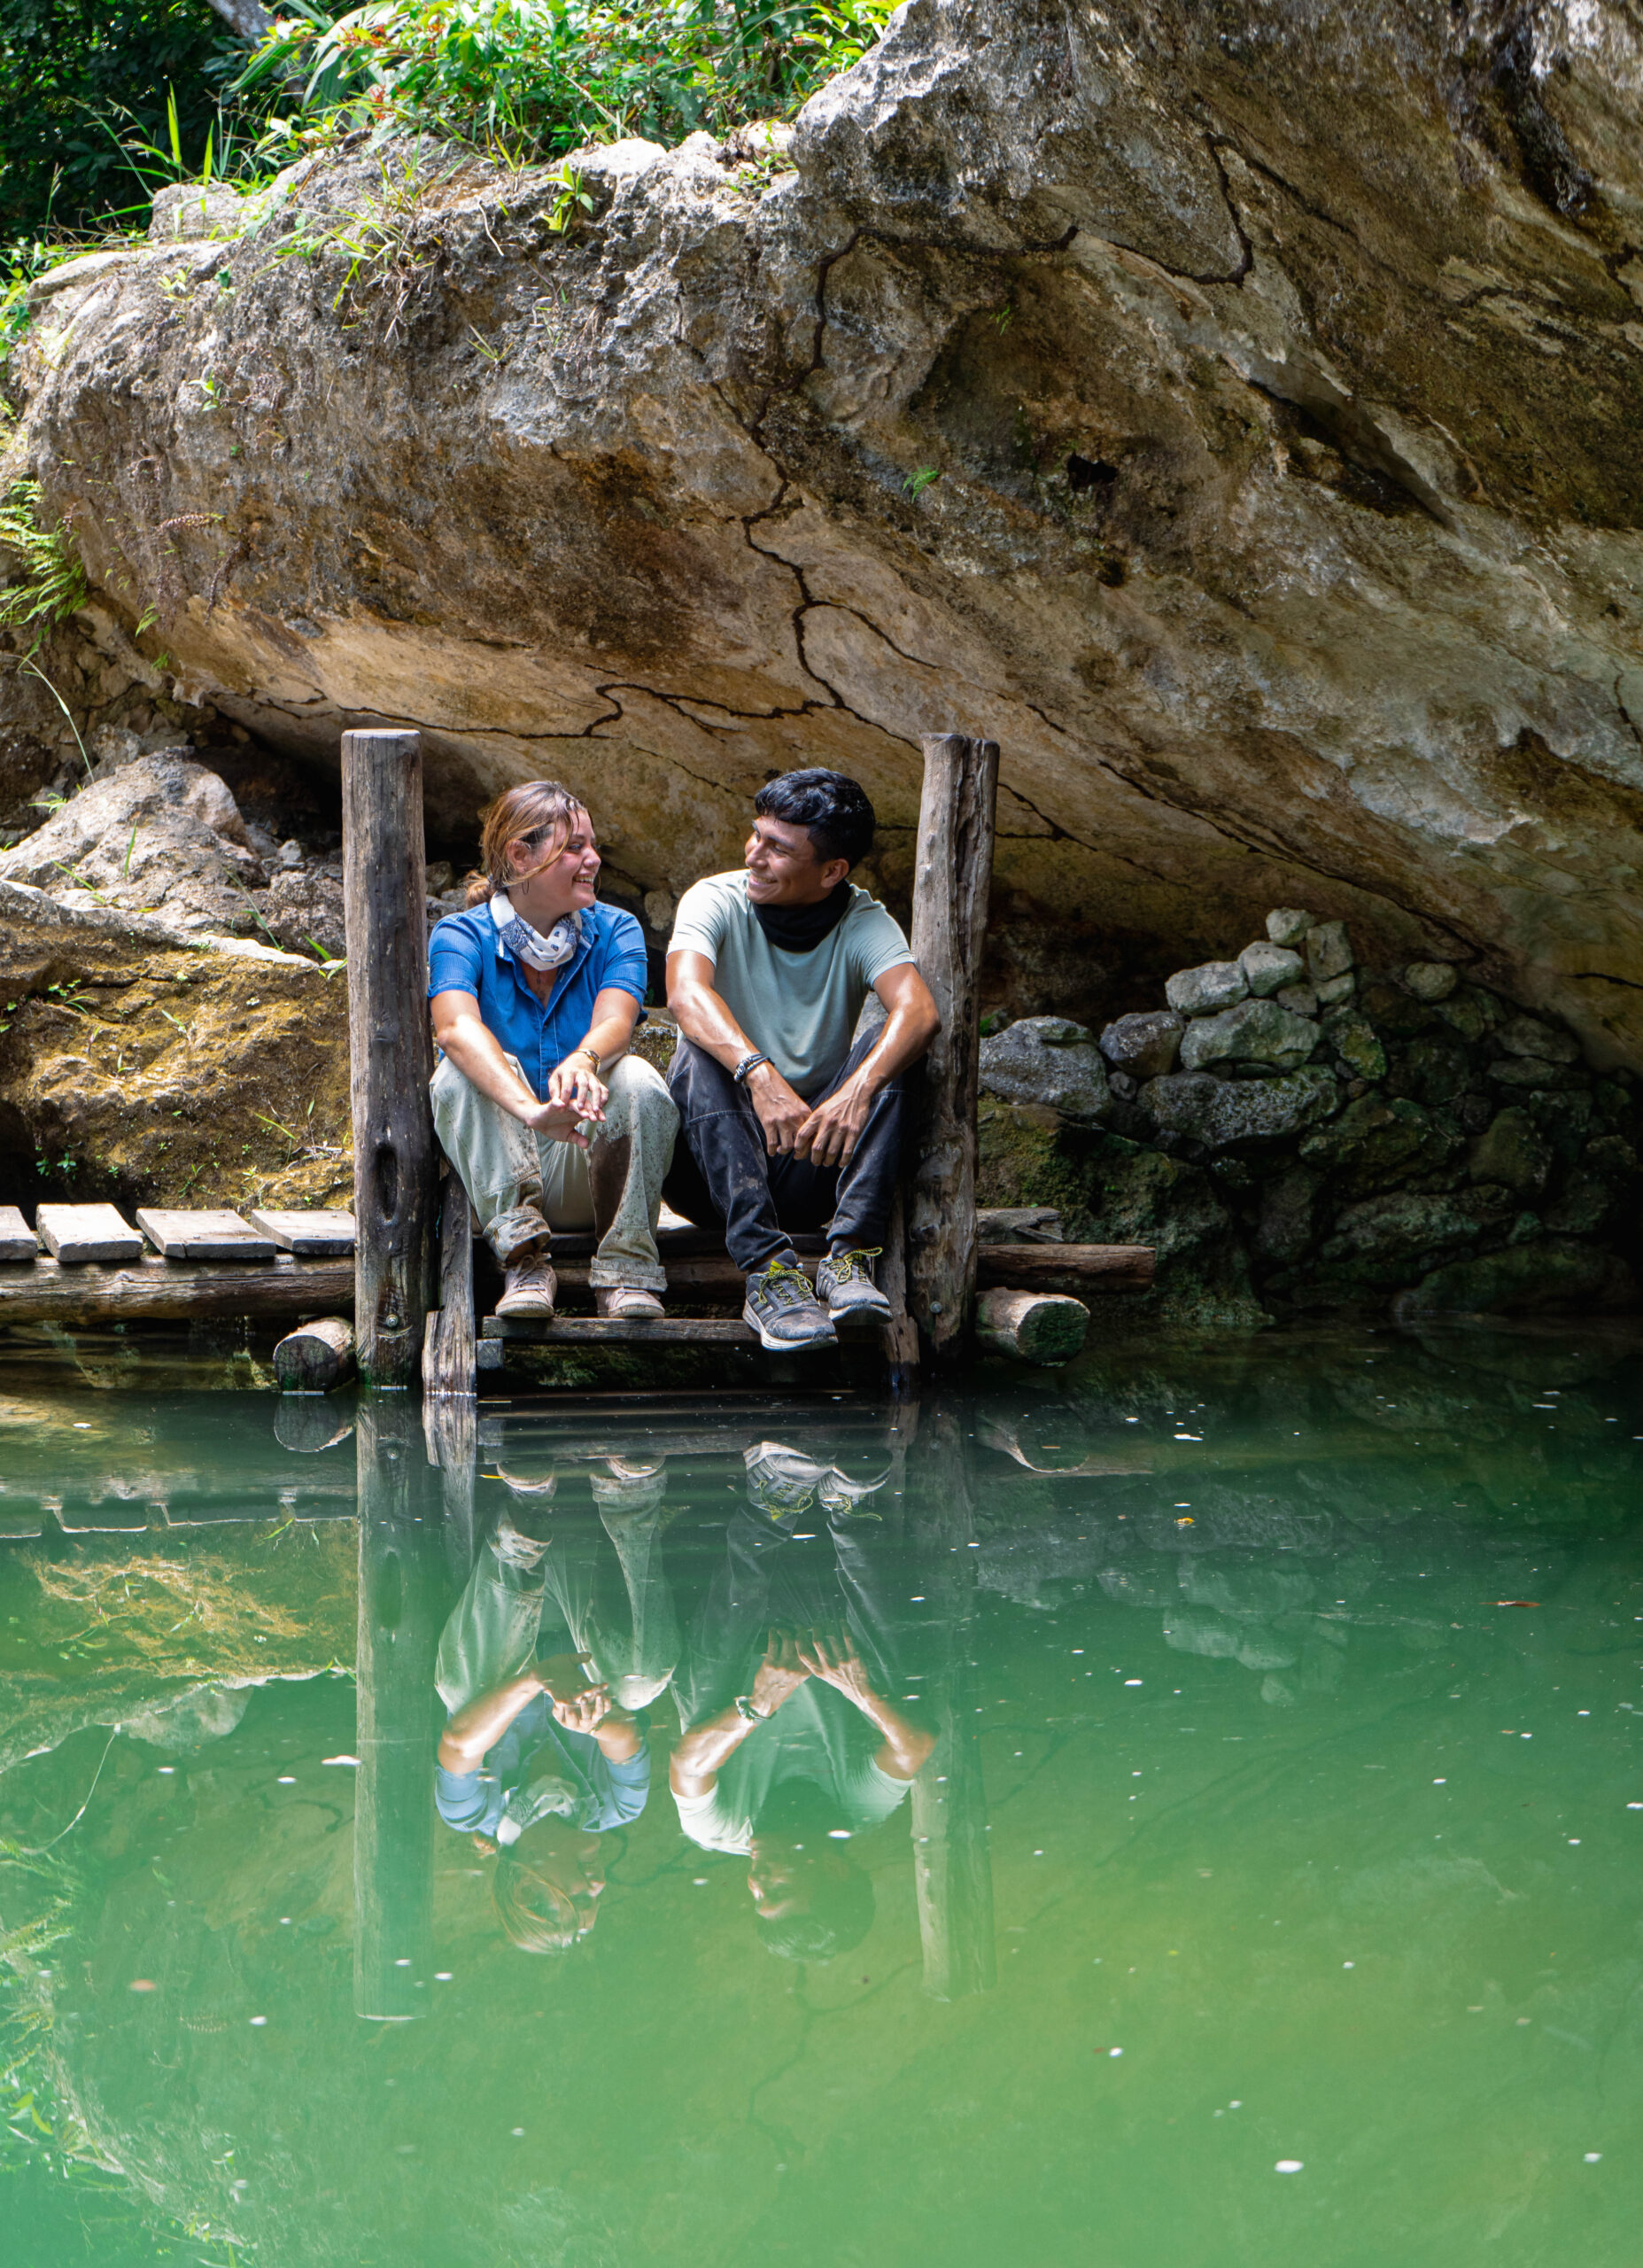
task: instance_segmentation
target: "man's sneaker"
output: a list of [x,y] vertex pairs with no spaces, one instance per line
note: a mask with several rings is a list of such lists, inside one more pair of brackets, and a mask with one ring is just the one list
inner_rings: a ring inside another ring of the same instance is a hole
[[665,1310],[662,1301],[655,1293],[645,1288],[634,1286],[596,1287],[594,1294],[595,1312],[601,1317],[622,1320],[659,1320],[664,1317]]
[[814,1297],[809,1280],[800,1270],[778,1260],[747,1277],[743,1319],[758,1332],[762,1346],[768,1351],[787,1351],[836,1343],[833,1321]]
[[830,1254],[820,1265],[817,1278],[817,1294],[833,1318],[870,1317],[887,1320],[891,1311],[888,1298],[874,1283],[872,1268],[882,1248],[859,1248]]
[[531,1316],[548,1319],[555,1314],[557,1285],[556,1275],[544,1251],[525,1256],[505,1270],[506,1286],[494,1311],[500,1316]]

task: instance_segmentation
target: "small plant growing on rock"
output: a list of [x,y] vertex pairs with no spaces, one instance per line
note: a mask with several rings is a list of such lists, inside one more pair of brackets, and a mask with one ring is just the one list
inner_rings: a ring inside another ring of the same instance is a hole
[[593,212],[593,198],[585,188],[582,173],[567,161],[559,170],[554,182],[554,194],[547,221],[548,229],[556,234],[569,233],[579,225],[582,218]]
[[40,523],[41,488],[37,480],[15,480],[0,503],[0,543],[22,563],[22,577],[0,591],[0,625],[35,629],[36,635],[29,651],[32,656],[50,629],[85,605],[88,594],[87,578],[70,530],[61,522],[48,529]]

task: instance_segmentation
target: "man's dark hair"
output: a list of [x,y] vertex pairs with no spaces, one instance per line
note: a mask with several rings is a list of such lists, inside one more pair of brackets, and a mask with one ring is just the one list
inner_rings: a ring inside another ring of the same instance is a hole
[[825,1961],[859,1945],[871,1929],[877,1907],[871,1877],[858,1866],[849,1864],[836,1871],[818,1871],[809,1885],[809,1901],[803,1912],[756,1920],[757,1933],[767,1951],[779,1957],[799,1961]]
[[852,868],[871,850],[876,822],[873,808],[861,787],[846,774],[814,766],[790,772],[764,785],[754,798],[756,813],[808,829],[818,864],[843,858]]

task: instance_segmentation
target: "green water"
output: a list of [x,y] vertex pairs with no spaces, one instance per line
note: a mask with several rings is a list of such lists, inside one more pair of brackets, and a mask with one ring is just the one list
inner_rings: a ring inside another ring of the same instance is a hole
[[[0,1868],[7,2079],[0,2203],[7,2268],[174,2260],[461,2268],[1086,2263],[1113,2268],[1383,2268],[1633,2260],[1642,2205],[1643,1616],[1638,1340],[1570,1330],[1152,1347],[1094,1358],[1033,1387],[986,1384],[926,1400],[914,1431],[866,1395],[481,1403],[477,1434],[424,1441],[415,1407],[285,1409],[256,1392],[198,1391],[190,1372],[15,1351],[0,1360],[0,1828],[13,1854]],[[651,1712],[652,1790],[641,1815],[591,1845],[583,1938],[558,1957],[515,1951],[492,1901],[496,1860],[432,1815],[433,1647],[501,1512],[554,1550],[581,1550],[618,1624],[643,1529],[648,1646],[678,1659]],[[829,1837],[825,1870],[865,1931],[826,1961],[778,1958],[760,1941],[747,1858],[688,1841],[667,1781],[680,1694],[726,1646],[726,1619],[830,1599],[903,1720],[938,1737],[917,1784],[879,1823]]]

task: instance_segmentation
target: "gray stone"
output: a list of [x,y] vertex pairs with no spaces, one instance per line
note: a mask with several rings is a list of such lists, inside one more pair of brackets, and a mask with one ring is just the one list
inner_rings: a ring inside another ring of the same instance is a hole
[[980,1084],[983,1090],[1008,1100],[1047,1106],[1075,1120],[1098,1123],[1113,1107],[1103,1054],[1087,1029],[1060,1017],[1023,1018],[980,1045]]
[[1266,917],[1266,927],[1268,939],[1279,947],[1292,948],[1300,944],[1314,924],[1314,917],[1306,911],[1291,908],[1281,908],[1270,911]]
[[1143,1080],[1166,1074],[1174,1067],[1184,1024],[1182,1017],[1169,1011],[1129,1014],[1107,1025],[1100,1035],[1099,1048],[1110,1064],[1136,1079]]
[[1246,999],[1221,1014],[1191,1022],[1180,1046],[1182,1069],[1192,1072],[1219,1062],[1263,1065],[1284,1071],[1297,1069],[1312,1056],[1320,1040],[1320,1031],[1313,1021],[1291,1015],[1270,999]]
[[1320,1177],[1298,1166],[1279,1174],[1262,1184],[1256,1247],[1264,1259],[1281,1265],[1290,1265],[1302,1259],[1312,1243],[1314,1208]]
[[246,226],[248,199],[227,185],[194,183],[170,183],[159,188],[152,196],[148,237],[154,243],[187,242],[234,237]]
[[1504,1024],[1496,1034],[1500,1045],[1512,1056],[1566,1067],[1581,1061],[1581,1046],[1571,1033],[1554,1029],[1531,1016],[1520,1014]]
[[1316,925],[1306,932],[1305,942],[1308,973],[1314,984],[1341,976],[1354,967],[1354,958],[1345,923],[1338,920]]
[[340,959],[345,952],[343,888],[339,881],[320,868],[304,866],[276,871],[266,893],[258,898],[258,910],[278,943],[289,951],[318,954],[323,959]]
[[1498,1084],[1525,1091],[1557,1087],[1569,1076],[1568,1068],[1541,1059],[1507,1057],[1487,1065],[1485,1076]]
[[1258,942],[1247,946],[1239,956],[1239,966],[1244,974],[1251,994],[1259,998],[1270,998],[1284,987],[1299,983],[1305,976],[1305,966],[1299,954],[1272,943]]
[[1374,1084],[1385,1077],[1388,1065],[1382,1044],[1370,1025],[1360,1020],[1350,1019],[1335,1023],[1327,1030],[1329,1041],[1352,1075]]
[[1183,1017],[1193,1018],[1213,1014],[1246,998],[1249,985],[1237,962],[1208,962],[1174,974],[1166,980],[1166,991],[1169,1007]]
[[1205,1073],[1183,1072],[1153,1080],[1142,1089],[1141,1102],[1162,1130],[1213,1150],[1243,1141],[1271,1139],[1291,1135],[1328,1117],[1339,1107],[1340,1091],[1331,1074],[1321,1068],[1311,1067],[1283,1076],[1257,1080],[1226,1082]]
[[1336,1175],[1344,1184],[1365,1195],[1447,1167],[1459,1146],[1457,1139],[1417,1103],[1401,1099],[1389,1101],[1373,1090],[1351,1102],[1334,1123],[1307,1134],[1299,1146],[1306,1162]]
[[1475,1184],[1499,1184],[1520,1195],[1537,1193],[1544,1187],[1553,1160],[1552,1146],[1533,1122],[1525,1108],[1512,1106],[1499,1112],[1484,1133],[1473,1141],[1468,1154],[1468,1173]]
[[1463,1040],[1475,1044],[1506,1020],[1506,1014],[1496,997],[1476,986],[1462,983],[1448,998],[1437,1004],[1437,1012]]
[[1347,1206],[1336,1218],[1333,1235],[1323,1249],[1325,1258],[1399,1259],[1440,1251],[1443,1247],[1474,1243],[1485,1227],[1499,1221],[1510,1206],[1506,1190],[1500,1187],[1453,1195],[1399,1193],[1381,1196]]
[[1639,1168],[1638,1153],[1632,1144],[1621,1136],[1610,1133],[1598,1136],[1588,1142],[1583,1154],[1583,1161],[1593,1170],[1621,1177],[1637,1174]]
[[1316,990],[1307,983],[1285,986],[1275,996],[1279,1006],[1292,1014],[1310,1017],[1317,1015],[1320,1005]]
[[1320,1011],[1342,1005],[1354,995],[1356,979],[1353,972],[1348,971],[1317,983],[1315,989]]
[[1546,1214],[1546,1226],[1555,1233],[1585,1237],[1600,1235],[1616,1224],[1619,1216],[1620,1199],[1613,1182],[1592,1174],[1578,1172],[1572,1174],[1560,1199]]
[[1403,983],[1414,998],[1427,1003],[1435,1003],[1447,998],[1454,990],[1459,974],[1453,965],[1427,961],[1410,963],[1403,972]]

